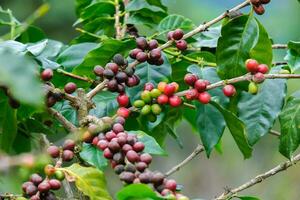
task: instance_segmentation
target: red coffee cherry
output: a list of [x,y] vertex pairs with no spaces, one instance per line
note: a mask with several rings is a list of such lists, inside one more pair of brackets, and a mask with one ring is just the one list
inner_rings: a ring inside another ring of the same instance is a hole
[[252,78],[253,82],[257,83],[261,83],[264,82],[265,78],[265,75],[262,73],[259,72],[255,74],[255,76],[254,74]]
[[167,38],[169,40],[173,40],[173,35],[174,31],[170,31],[169,33],[168,31]]
[[63,150],[69,150],[73,151],[75,147],[76,144],[74,140],[68,139],[66,141],[65,139],[63,146]]
[[136,151],[132,150],[130,150],[126,153],[126,157],[128,161],[134,163],[138,161],[139,161],[139,156]]
[[117,110],[117,115],[123,117],[124,118],[128,118],[130,114],[130,110],[126,108],[122,107]]
[[137,170],[141,172],[142,172],[149,166],[144,162],[137,162],[139,163],[135,163],[137,164],[135,165]]
[[112,131],[110,131],[105,134],[105,138],[109,141],[113,140],[112,139],[117,137],[116,133]]
[[195,89],[196,89],[200,92],[202,92],[206,90],[208,84],[206,80],[200,79],[196,81],[194,85]]
[[47,97],[46,102],[47,107],[53,107],[56,103],[57,102],[56,98],[50,95],[50,96]]
[[129,55],[132,59],[136,59],[137,54],[141,52],[142,52],[142,50],[138,48],[134,48],[136,49],[131,50]]
[[119,176],[121,181],[123,181],[129,184],[133,182],[136,177],[135,177],[134,173],[130,172],[127,172],[126,171],[122,172]]
[[184,34],[184,32],[180,29],[176,29],[173,33],[172,35],[174,40],[178,40],[182,39],[182,38]]
[[148,44],[146,38],[142,37],[138,37],[140,38],[136,38],[136,43],[138,48],[144,50],[146,50],[148,48]]
[[45,69],[41,74],[41,79],[44,81],[50,81],[51,80],[53,76],[53,72],[52,69]]
[[150,82],[146,83],[144,86],[144,90],[151,91],[153,88],[154,90],[154,84]]
[[260,64],[259,66],[258,64],[257,71],[257,72],[264,73],[262,74],[266,74],[269,70],[268,66],[265,64]]
[[199,94],[197,90],[195,89],[190,89],[186,92],[185,96],[187,100],[193,100],[197,99]]
[[157,102],[162,105],[167,104],[169,101],[169,97],[167,95],[163,94],[162,94],[157,98]]
[[167,84],[165,87],[163,93],[164,91],[164,94],[168,95],[166,96],[171,96],[172,95],[176,92],[176,88],[175,85],[171,84]]
[[32,182],[28,181],[22,184],[22,188],[23,192],[26,192],[26,188],[31,185],[34,185]]
[[171,179],[169,180],[167,180],[165,184],[165,188],[171,190],[172,191],[176,191],[177,184],[175,180]]
[[153,174],[152,180],[151,180],[154,185],[159,185],[163,183],[165,177],[162,173],[158,172],[157,172]]
[[188,73],[190,74],[187,74],[185,75],[184,80],[187,85],[194,86],[194,84],[198,79],[198,77],[196,75],[192,74]]
[[159,44],[158,44],[157,40],[153,39],[148,42],[148,46],[150,50],[158,48]]
[[36,174],[32,174],[30,178],[30,181],[37,186],[38,185],[43,181],[43,178],[39,175],[35,173]]
[[263,5],[259,5],[257,6],[253,5],[253,8],[256,14],[261,15],[263,15],[265,13],[265,9],[264,9]]
[[133,149],[131,145],[128,144],[124,144],[122,148],[122,150],[125,154],[126,153],[131,150]]
[[108,147],[111,151],[111,152],[115,153],[119,151],[121,148],[118,142],[112,141],[108,143]]
[[112,92],[116,92],[118,89],[118,82],[114,79],[110,80],[107,84],[108,91],[109,90]]
[[140,161],[143,162],[144,162],[149,165],[152,161],[152,156],[151,155],[147,153],[144,153],[140,155]]
[[198,99],[201,103],[206,104],[208,104],[210,101],[211,97],[209,93],[207,92],[203,92],[199,94]]
[[108,142],[105,140],[101,140],[97,143],[97,147],[101,150],[104,151],[108,146]]
[[178,40],[177,42],[176,40],[176,45],[177,49],[181,50],[182,51],[186,50],[187,48],[187,42],[184,40]]
[[50,184],[46,181],[43,182],[38,185],[38,188],[39,192],[44,193],[48,192],[51,188]]
[[119,70],[119,66],[115,63],[111,62],[112,63],[107,63],[105,67],[106,69],[104,72],[108,69],[111,69],[109,70],[113,71],[114,74],[117,74]]
[[95,146],[97,146],[98,142],[100,141],[99,138],[100,137],[94,137],[92,141],[92,144]]
[[62,156],[63,160],[66,161],[71,161],[73,159],[74,155],[74,153],[72,151],[68,150],[64,150]]
[[144,52],[139,52],[136,57],[136,60],[140,62],[144,62],[147,61],[148,57],[148,54]]
[[161,55],[161,50],[157,48],[152,50],[149,52],[149,56],[151,60],[152,59],[156,60],[160,58],[161,58],[162,54]]
[[259,64],[256,60],[252,59],[247,59],[245,63],[247,71],[253,73],[253,74],[257,72]]
[[117,123],[113,125],[113,129],[112,130],[117,134],[124,131],[124,128],[122,124]]
[[103,156],[107,159],[112,159],[113,157],[113,153],[109,150],[111,149],[107,148],[103,151]]
[[70,82],[66,84],[64,88],[64,91],[69,94],[71,94],[76,91],[77,87],[77,85],[75,83],[71,82]]
[[228,97],[231,97],[235,95],[236,94],[236,90],[234,86],[232,85],[226,85],[225,87],[224,85],[223,91],[224,95]]
[[136,142],[133,146],[133,150],[137,152],[139,152],[143,151],[145,147],[144,143],[140,142]]
[[101,66],[98,65],[94,67],[94,71],[93,69],[95,75],[101,77],[103,76],[104,68]]
[[26,188],[26,189],[25,193],[30,196],[32,196],[36,194],[38,190],[38,188],[34,185],[28,185]]
[[59,180],[55,179],[52,179],[48,181],[49,184],[51,189],[54,190],[59,190],[61,187],[61,182]]
[[60,153],[60,149],[56,146],[52,145],[47,148],[47,153],[53,158],[55,158],[59,157]]
[[124,107],[128,106],[129,102],[129,97],[125,94],[121,94],[117,97],[117,101],[120,107]]
[[181,105],[182,103],[182,99],[178,96],[174,95],[170,97],[169,98],[169,102],[170,106],[175,107],[177,107]]

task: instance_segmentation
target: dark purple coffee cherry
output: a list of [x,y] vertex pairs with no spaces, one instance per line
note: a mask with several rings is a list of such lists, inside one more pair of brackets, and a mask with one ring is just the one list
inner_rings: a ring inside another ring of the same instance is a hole
[[179,50],[183,51],[187,49],[187,42],[184,40],[180,40],[176,41],[176,46]]
[[121,148],[118,142],[116,142],[112,141],[108,143],[108,147],[111,151],[112,152],[118,152]]
[[63,150],[69,150],[73,151],[76,144],[74,140],[68,139],[66,141],[65,139],[63,146]]
[[173,35],[174,31],[171,31],[167,33],[167,39],[169,40],[173,40]]
[[47,97],[46,100],[46,106],[50,108],[51,107],[53,107],[56,103],[57,102],[56,98],[55,98],[51,95]]
[[131,164],[133,163],[128,163],[125,167],[125,171],[135,173],[136,172],[136,168],[135,165]]
[[133,182],[136,177],[135,177],[134,173],[128,172],[124,172],[126,171],[122,172],[119,176],[121,180],[129,184]]
[[136,43],[138,48],[144,50],[146,50],[148,48],[148,44],[146,38],[142,37],[138,37],[140,38],[136,38]]
[[34,185],[28,185],[26,188],[26,189],[25,193],[30,196],[32,196],[36,194],[38,190],[36,186]]
[[55,179],[52,179],[48,181],[48,182],[50,186],[51,190],[59,190],[61,187],[61,182],[59,180]]
[[148,46],[150,50],[158,48],[159,44],[158,44],[157,40],[153,39],[148,42]]
[[113,71],[110,69],[105,69],[103,72],[103,76],[108,79],[112,79],[115,75]]
[[124,57],[120,54],[116,54],[115,56],[114,54],[113,61],[113,62],[120,66],[124,66],[125,64]]
[[117,164],[114,168],[115,173],[119,175],[120,174],[124,171],[125,167],[124,169],[124,165],[120,164],[118,166]]
[[71,94],[76,91],[77,87],[77,85],[75,83],[71,82],[70,82],[66,84],[64,88],[64,91],[69,94]]
[[47,148],[47,153],[53,158],[58,158],[60,154],[60,149],[56,146],[52,145]]
[[26,188],[30,185],[34,185],[32,182],[28,181],[26,183],[25,181],[22,185],[22,188],[23,192],[26,192]]
[[125,83],[128,79],[128,77],[126,73],[121,71],[117,73],[115,79],[116,77],[117,82],[120,83]]
[[108,69],[112,70],[114,73],[115,75],[119,70],[119,66],[115,63],[107,63],[105,68]]
[[161,50],[157,48],[150,51],[150,58],[156,60],[160,58],[161,58]]
[[113,79],[111,80],[107,83],[107,87],[109,91],[114,92],[116,92],[118,89],[118,84],[117,80]]
[[137,140],[135,135],[128,135],[127,139],[127,143],[131,145],[132,147],[134,145]]
[[172,35],[174,40],[178,40],[182,39],[182,38],[184,34],[184,32],[180,29],[176,29],[173,33]]
[[43,182],[38,185],[38,188],[39,192],[44,193],[48,192],[51,188],[50,184],[46,181]]
[[144,172],[140,174],[139,177],[141,183],[145,183],[146,184],[150,183],[151,179],[151,173],[147,172]]
[[154,185],[159,185],[163,183],[165,177],[162,173],[158,172],[157,172],[153,173],[153,175],[151,181]]
[[143,62],[147,61],[148,57],[147,53],[143,52],[139,52],[136,57],[137,61],[142,62]]
[[36,174],[32,174],[30,178],[30,181],[37,186],[38,185],[43,181],[43,178],[39,175],[35,173]]
[[142,52],[142,50],[138,48],[134,48],[136,49],[131,50],[129,55],[132,59],[136,59],[137,54],[140,52]]
[[131,77],[134,73],[135,72],[135,68],[131,67],[127,67],[124,71],[127,75],[127,76]]
[[144,162],[139,162],[137,163],[136,164],[136,169],[141,172],[142,172],[149,166]]
[[118,84],[118,87],[117,92],[123,94],[125,91],[125,86],[122,84]]
[[62,155],[63,161],[71,161],[73,159],[74,155],[74,153],[72,151],[68,150],[64,150]]
[[154,64],[158,66],[162,65],[164,62],[164,60],[161,56],[159,59],[158,58]]
[[116,152],[113,156],[113,161],[114,161],[118,164],[124,164],[124,160],[125,158],[123,154],[119,152],[117,154]]
[[134,78],[134,74],[132,77],[128,77],[128,81],[127,79],[126,84],[128,87],[132,87],[137,85],[137,81],[135,77]]
[[52,192],[48,192],[44,197],[44,199],[42,200],[57,200],[57,199],[54,193]]
[[97,64],[94,68],[94,74],[97,76],[102,77],[103,76],[104,68],[102,66],[98,65]]
[[41,79],[44,81],[50,81],[51,80],[53,76],[53,72],[52,69],[45,69],[41,74]]

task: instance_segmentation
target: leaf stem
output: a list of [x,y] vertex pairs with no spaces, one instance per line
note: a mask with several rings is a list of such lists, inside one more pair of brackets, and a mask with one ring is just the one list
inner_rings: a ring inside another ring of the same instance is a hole
[[93,80],[86,77],[84,77],[68,72],[62,69],[57,69],[56,71],[59,73],[64,74],[62,75],[68,76],[72,78],[84,81],[91,83],[93,83]]

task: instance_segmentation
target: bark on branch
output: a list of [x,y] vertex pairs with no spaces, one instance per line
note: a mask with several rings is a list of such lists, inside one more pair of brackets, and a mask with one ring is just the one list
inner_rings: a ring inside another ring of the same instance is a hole
[[59,121],[67,130],[71,132],[75,132],[77,129],[75,125],[74,125],[69,121],[61,114],[59,112],[52,108],[47,108],[47,111]]

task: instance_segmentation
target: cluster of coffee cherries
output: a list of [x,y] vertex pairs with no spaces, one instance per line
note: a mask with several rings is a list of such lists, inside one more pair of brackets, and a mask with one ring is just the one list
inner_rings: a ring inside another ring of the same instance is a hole
[[[46,103],[47,107],[51,107],[55,105],[56,103],[57,102],[62,100],[63,98],[63,93],[59,92],[61,91],[53,92],[52,92],[48,91],[46,97]],[[48,69],[43,70],[40,75],[42,80],[46,82],[50,81],[53,77],[53,70],[48,68]],[[64,86],[64,89],[65,93],[70,94],[74,93],[76,91],[77,87],[76,83],[70,82]]]
[[157,48],[159,47],[158,41],[154,39],[153,39],[148,42],[146,38],[142,37],[138,37],[137,39],[136,37],[136,42],[137,48],[136,48],[132,50],[131,51],[129,55],[132,59],[135,59],[141,63],[146,62],[146,60],[149,64],[154,65],[161,65],[165,62],[164,61],[162,57],[161,49]]
[[59,171],[55,171],[51,174],[56,177],[54,178],[44,178],[38,174],[32,174],[29,180],[29,181],[26,182],[22,184],[22,188],[24,195],[25,196],[18,199],[22,200],[20,199],[30,198],[30,200],[58,200],[53,192],[54,191],[59,190],[61,187],[61,180],[63,180],[65,176],[63,172]]
[[182,39],[184,35],[184,32],[180,29],[176,29],[176,30],[168,32],[167,37],[168,40],[175,40],[176,45],[177,49],[183,51],[187,49],[187,42],[183,39]]
[[8,102],[11,107],[15,109],[19,108],[20,106],[19,100],[18,102],[10,93],[7,87],[3,86],[0,86],[0,90],[2,89],[7,97],[8,97]]
[[125,91],[125,85],[129,87],[133,87],[139,84],[140,80],[138,76],[134,74],[136,68],[128,66],[128,61],[120,54],[115,54],[112,60],[113,61],[106,64],[105,68],[102,68],[104,67],[98,65],[94,67],[94,74],[99,77],[108,79],[107,87],[109,91],[113,92],[124,93]]
[[265,79],[265,75],[264,74],[268,73],[269,69],[267,65],[265,64],[260,64],[257,60],[253,59],[250,59],[246,60],[245,64],[247,71],[253,74],[252,79],[252,80],[249,85],[248,88],[249,93],[254,94],[255,94],[258,92],[258,88],[257,84],[263,83]]
[[253,8],[256,14],[260,15],[264,14],[265,10],[263,5],[266,4],[270,3],[271,0],[251,0],[251,4],[253,5]]
[[65,162],[71,161],[74,157],[74,152],[76,144],[74,140],[70,139],[68,139],[64,141],[62,148],[59,147],[55,145],[52,145],[47,148],[47,153],[53,158],[59,158],[61,157],[63,161],[67,161]]
[[111,166],[124,184],[129,184],[140,183],[149,184],[152,188],[163,196],[172,195],[179,200],[187,200],[188,198],[176,192],[177,186],[176,180],[166,179],[162,173],[158,172],[154,172],[148,169],[149,166],[152,161],[152,156],[144,151],[145,147],[144,143],[140,142],[135,134],[128,133],[124,130],[125,118],[118,116],[113,121],[112,126],[105,131],[98,131],[97,125],[91,123],[87,129],[89,133],[90,137],[85,137],[84,142],[90,143],[103,152],[103,156],[110,161]]

